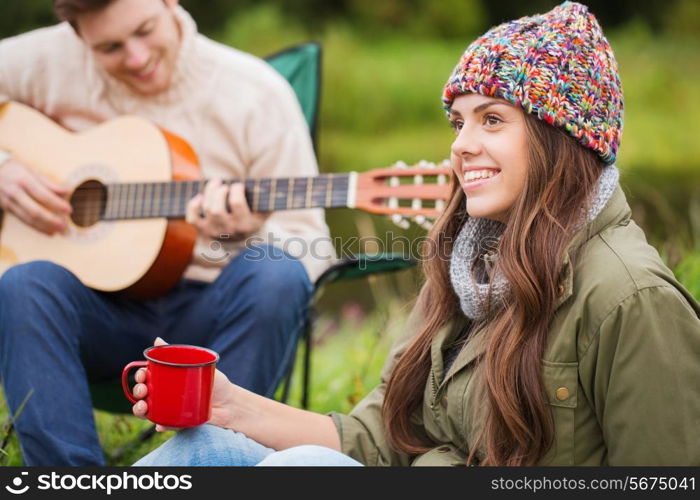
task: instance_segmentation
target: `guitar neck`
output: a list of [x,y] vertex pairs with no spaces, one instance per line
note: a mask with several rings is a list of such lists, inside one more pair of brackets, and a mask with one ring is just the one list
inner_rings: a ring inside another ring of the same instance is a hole
[[[267,212],[296,209],[354,207],[357,179],[357,173],[347,174],[325,174],[314,177],[249,179],[243,181],[246,199],[253,212]],[[101,219],[110,220],[163,217],[170,218],[184,218],[188,201],[203,190],[206,181],[176,181],[159,183],[118,183],[106,185],[106,197]],[[242,181],[228,180],[228,184]]]

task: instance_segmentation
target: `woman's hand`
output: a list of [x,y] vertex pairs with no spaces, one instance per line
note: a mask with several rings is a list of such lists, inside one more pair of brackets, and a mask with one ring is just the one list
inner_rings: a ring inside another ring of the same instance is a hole
[[[219,427],[230,428],[230,424],[233,419],[232,409],[234,408],[236,392],[239,388],[228,380],[225,374],[216,369],[212,397],[212,408],[211,417],[208,423]],[[145,368],[141,368],[135,373],[136,383],[132,392],[135,399],[139,400],[132,408],[133,415],[146,420],[148,411],[148,406],[145,400],[148,393],[146,382],[148,375],[148,370]],[[170,428],[157,424],[156,431],[174,430],[178,429]],[[155,346],[164,345],[168,344],[158,337],[154,343]]]

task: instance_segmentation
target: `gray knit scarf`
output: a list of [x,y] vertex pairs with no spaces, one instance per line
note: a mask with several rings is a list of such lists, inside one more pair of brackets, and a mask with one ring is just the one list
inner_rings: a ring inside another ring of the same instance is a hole
[[[504,276],[493,265],[497,258],[497,247],[505,225],[499,222],[483,218],[468,218],[457,237],[452,252],[450,266],[451,283],[459,299],[462,311],[469,319],[476,320],[483,318],[487,311],[485,302],[490,286],[492,303],[501,303],[508,298],[510,287]],[[619,172],[614,165],[603,167],[603,172],[598,182],[596,192],[587,213],[582,215],[580,227],[596,218],[608,201],[618,183]]]

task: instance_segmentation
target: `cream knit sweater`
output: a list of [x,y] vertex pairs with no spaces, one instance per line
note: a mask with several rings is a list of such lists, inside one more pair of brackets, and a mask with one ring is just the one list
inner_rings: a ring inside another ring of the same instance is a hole
[[[172,86],[166,91],[155,96],[143,97],[135,94],[96,65],[90,52],[67,23],[37,30],[0,41],[0,101],[13,100],[34,107],[68,129],[82,131],[112,118],[126,114],[139,115],[152,121],[185,139],[198,154],[204,177],[239,178],[305,176],[317,175],[318,171],[308,129],[293,91],[287,82],[264,62],[253,56],[215,42],[197,33],[195,21],[179,6],[176,11],[182,34],[182,42]],[[334,252],[322,209],[275,212],[270,216],[255,237],[272,243],[301,259],[313,281],[333,260]],[[227,262],[244,247],[242,243],[228,243],[223,246],[200,238],[184,277],[212,282]]]

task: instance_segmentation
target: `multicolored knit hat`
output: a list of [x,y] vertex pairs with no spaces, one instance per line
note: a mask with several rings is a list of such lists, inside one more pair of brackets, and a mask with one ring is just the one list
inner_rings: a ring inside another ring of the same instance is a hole
[[469,45],[447,81],[442,98],[445,109],[449,111],[454,99],[461,94],[472,93],[503,98],[552,125],[563,128],[584,146],[595,151],[606,164],[614,163],[618,149],[623,125],[623,98],[616,60],[598,22],[585,5],[567,1],[544,14],[522,18],[494,27]]

